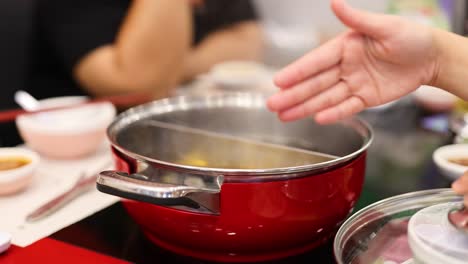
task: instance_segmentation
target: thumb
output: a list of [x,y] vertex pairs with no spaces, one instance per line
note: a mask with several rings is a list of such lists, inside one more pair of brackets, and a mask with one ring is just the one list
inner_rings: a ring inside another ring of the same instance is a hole
[[390,16],[382,14],[373,13],[362,10],[357,9],[352,7],[345,2],[345,0],[332,0],[331,5],[332,9],[337,17],[346,25],[352,29],[375,38],[383,37],[387,36],[390,26],[391,28],[392,22]]

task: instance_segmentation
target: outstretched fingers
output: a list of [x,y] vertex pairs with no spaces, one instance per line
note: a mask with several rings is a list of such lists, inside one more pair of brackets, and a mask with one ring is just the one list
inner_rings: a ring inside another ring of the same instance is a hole
[[320,112],[316,114],[315,119],[317,123],[324,124],[329,124],[350,117],[355,114],[365,109],[366,107],[365,103],[357,96],[352,96],[339,104],[331,107]]
[[468,206],[468,171],[467,171],[456,181],[452,184],[452,188],[456,193],[460,195],[464,195],[464,203],[467,208]]
[[334,86],[311,98],[304,102],[283,111],[279,112],[279,118],[284,121],[292,121],[314,115],[319,112],[336,105],[342,102],[351,96],[350,90],[345,82],[339,82]]
[[346,25],[352,29],[364,34],[372,37],[377,39],[386,37],[392,34],[389,29],[392,29],[394,25],[392,23],[392,17],[388,15],[379,14],[366,11],[354,8],[347,4],[345,0],[332,0],[331,5],[332,9],[338,18]]
[[452,184],[452,188],[456,193],[460,195],[464,195],[464,203],[467,208],[468,206],[468,171],[467,171],[456,181]]
[[288,89],[282,90],[276,94],[270,97],[267,103],[268,106],[271,111],[279,112],[292,107],[303,102],[312,97],[331,87],[338,83],[340,79],[340,68],[337,66],[333,66],[333,67],[306,80]]
[[343,36],[342,35],[315,49],[285,68],[275,75],[274,82],[279,88],[285,89],[293,86],[339,63],[342,54]]

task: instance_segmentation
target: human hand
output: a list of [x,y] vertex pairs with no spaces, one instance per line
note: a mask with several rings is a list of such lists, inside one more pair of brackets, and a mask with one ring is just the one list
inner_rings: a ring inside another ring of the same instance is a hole
[[280,119],[284,121],[291,121],[313,115],[318,123],[331,123],[350,116],[366,108],[387,103],[411,92],[423,84],[431,84],[438,73],[438,55],[433,38],[433,30],[428,27],[410,22],[395,16],[376,14],[352,8],[342,0],[332,0],[332,9],[340,20],[351,29],[306,55],[279,72],[275,77],[275,83],[282,90],[268,99],[268,105],[269,109],[278,113]]
[[467,171],[456,181],[452,184],[452,188],[457,194],[464,195],[464,203],[467,208],[468,206],[468,171]]

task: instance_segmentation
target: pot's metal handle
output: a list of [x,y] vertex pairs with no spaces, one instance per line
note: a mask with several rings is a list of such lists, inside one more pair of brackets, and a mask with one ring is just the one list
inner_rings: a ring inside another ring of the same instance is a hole
[[105,171],[101,172],[97,180],[97,187],[99,191],[110,194],[129,199],[141,201],[159,205],[175,207],[179,209],[204,213],[219,214],[219,196],[223,179],[223,176],[204,176],[164,171],[164,174],[156,169],[150,169],[151,175],[147,176],[148,170],[151,166],[146,166],[146,173],[139,173],[129,174],[124,172],[110,171]]

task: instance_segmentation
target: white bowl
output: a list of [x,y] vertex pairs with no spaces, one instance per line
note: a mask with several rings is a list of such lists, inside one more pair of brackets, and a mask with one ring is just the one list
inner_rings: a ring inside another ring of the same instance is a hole
[[453,144],[438,148],[433,154],[433,159],[439,170],[442,174],[451,179],[455,180],[459,178],[464,172],[468,171],[468,166],[459,165],[448,160],[453,159],[464,158],[468,159],[468,144]]
[[[36,114],[22,115],[17,118],[16,123],[20,133],[23,139],[28,146],[42,154],[52,158],[65,159],[78,158],[93,153],[102,143],[105,139],[105,132],[107,127],[112,121],[116,113],[116,108],[110,103],[104,102],[102,103],[88,104],[82,106]],[[86,97],[76,96],[60,97],[41,100],[41,108],[57,107],[71,105],[80,103],[86,100]]]
[[29,185],[33,178],[34,173],[39,164],[40,160],[39,155],[32,151],[26,149],[20,148],[0,148],[0,163],[4,162],[9,159],[17,159],[24,160],[26,164],[13,169],[0,170],[0,195],[7,195],[15,193],[20,191],[24,189]]
[[213,67],[208,75],[209,78],[215,82],[215,84],[222,88],[235,89],[255,88],[255,86],[263,82],[265,82],[268,76],[268,72],[266,68],[261,64],[251,61],[230,61],[215,65]]
[[451,110],[454,106],[457,97],[450,93],[438,88],[430,86],[422,86],[413,92],[413,96],[416,102],[424,108],[429,111],[436,112],[442,112]]

